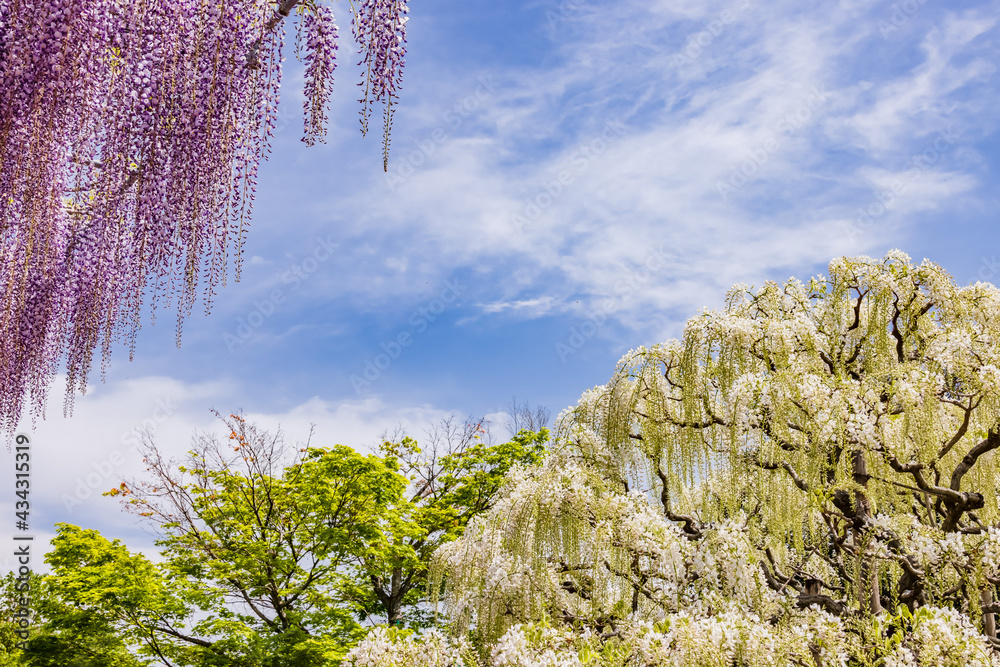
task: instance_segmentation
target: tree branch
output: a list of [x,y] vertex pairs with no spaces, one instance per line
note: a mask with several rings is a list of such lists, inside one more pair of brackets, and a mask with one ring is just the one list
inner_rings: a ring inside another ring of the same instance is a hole
[[950,483],[950,488],[955,491],[959,491],[962,479],[966,473],[974,467],[981,456],[1000,447],[1000,428],[996,427],[988,433],[987,438],[979,443],[963,457],[962,461],[954,470]]

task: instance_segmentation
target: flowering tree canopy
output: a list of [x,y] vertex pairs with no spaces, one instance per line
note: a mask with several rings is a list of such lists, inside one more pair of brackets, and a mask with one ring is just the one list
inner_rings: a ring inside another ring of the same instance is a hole
[[[209,3],[186,0],[0,0],[0,413],[3,429],[13,430],[28,397],[40,415],[48,387],[61,360],[66,356],[68,410],[76,390],[84,390],[93,355],[99,347],[105,365],[113,342],[123,339],[133,348],[144,297],[176,302],[179,340],[182,319],[191,312],[201,284],[207,308],[218,285],[225,283],[231,258],[239,278],[239,258],[253,204],[259,164],[266,157],[276,124],[285,24],[294,20],[305,68],[304,141],[311,145],[325,135],[338,35],[331,6],[322,0],[231,0]],[[386,108],[384,167],[388,158],[388,134],[405,55],[406,0],[361,0],[351,22],[364,65],[362,131],[366,131],[373,103]]]
[[998,500],[1000,421],[1000,290],[985,283],[960,288],[940,267],[895,252],[880,261],[865,257],[834,260],[826,278],[732,289],[722,312],[708,312],[688,322],[683,339],[627,353],[610,382],[589,392],[559,420],[559,435],[543,465],[517,471],[492,511],[474,520],[461,538],[437,551],[436,578],[445,584],[444,611],[454,638],[402,639],[376,632],[347,656],[346,665],[380,667],[414,652],[422,641],[447,660],[432,664],[549,665],[1000,665],[994,615],[1000,611],[995,589],[1000,580],[1000,510]]

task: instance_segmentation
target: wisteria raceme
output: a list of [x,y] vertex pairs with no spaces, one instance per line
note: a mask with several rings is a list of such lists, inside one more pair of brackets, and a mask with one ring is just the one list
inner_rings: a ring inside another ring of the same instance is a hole
[[394,110],[392,106],[401,85],[402,70],[405,63],[407,8],[406,0],[361,0],[353,24],[354,33],[364,55],[360,63],[366,68],[365,78],[359,85],[364,86],[361,115],[362,134],[367,134],[371,110],[370,105],[374,102],[384,102],[385,108],[383,147],[383,167],[387,170],[390,133]]
[[[325,134],[337,30],[330,7],[320,2],[245,0],[205,3],[194,0],[0,0],[0,421],[2,430],[12,432],[29,403],[36,417],[43,413],[48,387],[65,357],[68,411],[76,391],[84,391],[93,355],[100,349],[103,370],[117,340],[133,345],[145,299],[177,306],[177,333],[201,292],[209,308],[217,286],[225,283],[231,264],[239,279],[239,257],[253,206],[260,162],[266,158],[276,125],[286,18],[294,14],[296,27],[305,33],[306,95],[305,143],[311,144]],[[371,86],[380,101],[398,87],[402,43],[394,41],[391,55],[376,49],[377,75]],[[370,36],[401,35],[401,8],[365,14]]]
[[319,5],[314,12],[307,12],[303,21],[307,50],[304,60],[306,68],[304,93],[305,129],[304,142],[310,145],[325,135],[327,122],[326,109],[333,82],[332,76],[336,65],[335,54],[338,28],[331,9],[325,5]]

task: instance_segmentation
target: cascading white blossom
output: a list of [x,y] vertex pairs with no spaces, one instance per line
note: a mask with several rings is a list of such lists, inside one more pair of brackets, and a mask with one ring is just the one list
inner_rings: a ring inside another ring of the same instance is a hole
[[986,283],[959,288],[940,267],[893,252],[883,259],[841,258],[830,264],[828,277],[731,290],[724,311],[704,313],[688,322],[682,340],[629,351],[608,383],[584,393],[578,405],[560,415],[555,442],[541,467],[514,471],[495,509],[471,523],[462,538],[439,549],[434,566],[435,587],[444,584],[441,612],[456,636],[472,638],[480,665],[647,665],[1000,665],[995,620],[1000,579],[1000,464],[1000,290]]
[[[475,664],[493,667],[577,667],[613,665],[642,665],[646,667],[693,667],[743,665],[757,667],[780,665],[822,665],[826,667],[843,667],[848,664],[844,629],[838,619],[822,611],[810,611],[802,615],[796,624],[776,627],[755,615],[728,609],[710,617],[697,617],[681,612],[655,624],[648,622],[627,622],[619,629],[614,641],[610,642],[587,630],[579,631],[536,624],[516,624],[491,645],[489,655]],[[410,639],[390,641],[380,628],[352,651],[345,660],[344,667],[393,667],[434,665],[438,667],[469,667],[468,658],[445,658],[436,663],[426,663],[428,653],[420,654],[421,642]],[[945,625],[933,628],[934,637],[960,637],[948,646],[964,646],[966,656],[973,644],[961,644],[966,638],[958,628]],[[992,663],[972,660],[971,665],[988,665]],[[458,655],[458,643],[453,641],[453,655]],[[896,651],[905,657],[910,649],[903,648]],[[899,666],[913,664],[941,664],[897,662]]]
[[912,629],[892,652],[885,658],[884,667],[988,667],[1000,664],[995,652],[984,646],[979,631],[969,622],[969,618],[953,609],[932,607],[925,607],[918,610],[912,621]]
[[452,639],[433,629],[419,635],[402,636],[383,627],[375,627],[367,637],[347,654],[341,663],[342,667],[476,667],[478,661],[468,642]]

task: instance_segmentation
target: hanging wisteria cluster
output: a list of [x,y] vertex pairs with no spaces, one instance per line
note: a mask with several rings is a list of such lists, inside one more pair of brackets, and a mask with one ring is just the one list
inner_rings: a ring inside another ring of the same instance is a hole
[[364,88],[364,96],[359,100],[362,104],[361,117],[361,129],[363,135],[367,134],[372,103],[383,102],[385,109],[383,143],[383,168],[388,171],[389,138],[393,116],[393,101],[398,96],[405,53],[405,27],[408,9],[405,2],[398,0],[362,0],[352,25],[356,39],[362,48],[363,57],[360,63],[366,68],[366,75],[361,84]]
[[304,107],[304,141],[309,145],[313,145],[316,140],[322,140],[326,133],[327,120],[326,109],[331,92],[333,81],[332,75],[336,66],[335,53],[337,46],[338,27],[331,8],[325,5],[319,5],[314,12],[307,13],[303,21],[303,30],[306,40],[306,48],[303,60],[305,64]]
[[[13,430],[28,402],[41,415],[49,384],[65,356],[68,410],[76,391],[84,390],[94,354],[99,348],[104,370],[113,343],[124,339],[132,350],[144,299],[177,306],[177,336],[201,291],[209,308],[217,286],[225,283],[231,264],[239,279],[240,255],[253,206],[260,162],[266,158],[276,125],[286,23],[291,22],[305,39],[305,142],[311,145],[325,134],[338,31],[331,8],[317,0],[228,0],[221,2],[185,0],[0,0],[0,419],[4,431]],[[405,0],[363,2],[354,21],[365,58],[365,118],[373,100],[391,108],[399,84],[405,46]]]

